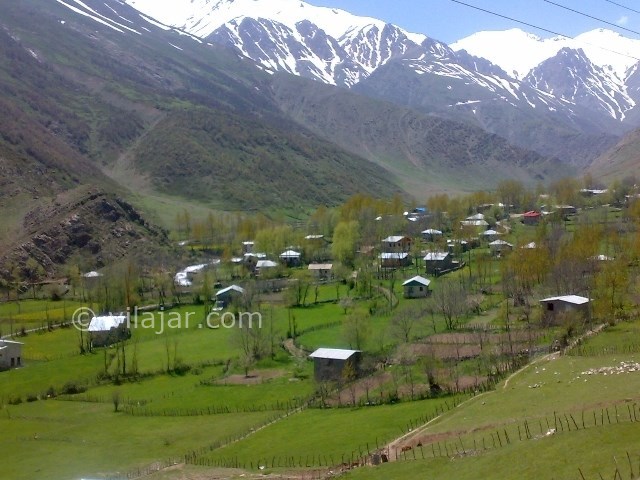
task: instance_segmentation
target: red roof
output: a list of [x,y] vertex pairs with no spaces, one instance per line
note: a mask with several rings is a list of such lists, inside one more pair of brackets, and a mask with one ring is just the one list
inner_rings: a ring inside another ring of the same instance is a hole
[[530,211],[525,213],[524,212],[524,217],[537,217],[541,216],[541,213],[534,211]]

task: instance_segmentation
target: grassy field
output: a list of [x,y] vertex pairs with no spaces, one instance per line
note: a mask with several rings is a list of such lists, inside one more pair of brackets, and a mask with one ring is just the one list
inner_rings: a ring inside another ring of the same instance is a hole
[[[186,462],[185,472],[206,477],[224,466],[239,465],[245,470],[227,471],[228,476],[263,473],[338,468],[382,449],[395,461],[377,468],[363,467],[345,478],[417,478],[429,471],[430,478],[572,478],[611,478],[617,465],[623,478],[632,478],[626,455],[639,475],[640,443],[637,438],[639,372],[615,373],[621,361],[640,362],[640,322],[621,322],[586,340],[566,356],[541,358],[497,385],[495,390],[465,394],[408,401],[408,377],[412,374],[418,392],[428,392],[428,361],[422,359],[405,369],[394,349],[400,340],[390,327],[394,318],[423,307],[425,301],[403,299],[402,280],[417,273],[413,267],[397,273],[395,281],[375,278],[376,299],[357,299],[358,290],[340,284],[339,297],[352,296],[353,306],[338,303],[335,285],[321,285],[317,299],[311,287],[304,306],[286,308],[280,293],[259,304],[265,326],[272,335],[270,355],[248,366],[242,363],[242,342],[237,329],[208,329],[203,305],[186,305],[133,318],[132,335],[125,347],[128,375],[117,374],[122,350],[114,346],[80,355],[80,332],[72,327],[32,333],[22,337],[24,368],[3,372],[0,384],[0,446],[10,459],[7,478],[103,478],[157,465]],[[329,394],[329,408],[308,407],[307,400],[318,395],[319,384],[313,380],[313,363],[293,349],[293,356],[281,345],[295,325],[295,346],[310,351],[320,347],[352,347],[345,325],[353,313],[370,312],[363,347],[379,363],[376,380],[366,394],[394,404],[350,408],[349,389]],[[489,259],[486,287],[478,312],[462,315],[460,332],[446,332],[443,315],[422,310],[422,317],[410,335],[413,347],[425,346],[427,337],[437,332],[432,344],[474,344],[474,335],[465,324],[488,325],[487,335],[497,336],[504,331],[504,295],[498,287],[501,259]],[[81,303],[38,300],[0,304],[0,320],[4,332],[8,325],[39,325],[66,319]],[[488,373],[483,362],[500,350],[495,343],[476,357],[434,362],[441,385],[449,385],[453,374],[483,379]],[[521,243],[534,238],[536,229],[517,225],[511,236]],[[560,330],[550,328],[535,344],[548,347]],[[473,264],[489,251],[485,245],[463,258]],[[453,279],[465,279],[468,268],[447,275]],[[393,289],[393,310],[388,310],[387,289]],[[432,278],[435,292],[446,278]],[[168,470],[154,478],[174,478]],[[609,366],[608,375],[594,370]],[[114,397],[118,400],[118,412],[114,412]],[[516,319],[513,328],[523,327]]]
[[265,412],[190,417],[138,417],[114,412],[113,406],[107,404],[50,400],[5,407],[0,416],[0,428],[3,432],[0,442],[4,458],[12,460],[5,463],[3,476],[17,480],[38,478],[44,479],[77,478],[81,476],[102,476],[107,473],[124,472],[161,460],[180,457],[190,451],[245,433],[268,418],[269,413]]

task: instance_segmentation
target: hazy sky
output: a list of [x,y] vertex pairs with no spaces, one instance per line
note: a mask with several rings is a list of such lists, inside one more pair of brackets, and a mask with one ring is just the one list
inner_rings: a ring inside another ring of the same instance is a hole
[[[424,34],[447,43],[452,43],[473,33],[482,30],[502,30],[517,27],[542,37],[549,37],[554,35],[459,4],[451,0],[306,0],[312,5],[338,7],[355,14],[375,17],[397,25],[409,31]],[[554,31],[572,36],[597,28],[606,28],[617,31],[630,38],[640,39],[640,35],[585,17],[542,0],[460,0],[466,3]],[[640,11],[640,0],[617,0],[613,2],[605,0],[553,0],[553,3],[568,7],[631,30],[640,31],[640,14],[632,10]]]

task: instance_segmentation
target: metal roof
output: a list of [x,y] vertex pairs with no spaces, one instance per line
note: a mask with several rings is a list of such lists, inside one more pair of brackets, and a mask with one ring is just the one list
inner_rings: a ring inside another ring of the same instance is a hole
[[318,264],[320,263],[313,264],[313,263],[308,265],[308,269],[311,270],[331,270],[333,266],[333,265],[329,263],[327,264]]
[[405,281],[402,285],[405,286],[411,283],[418,283],[425,286],[430,286],[428,285],[432,282],[430,280],[420,276],[415,276]]
[[443,232],[439,230],[435,229],[428,229],[421,232],[422,234],[433,235],[442,235]]
[[108,331],[114,328],[117,328],[127,320],[127,317],[124,315],[107,315],[103,316],[94,316],[91,320],[88,329],[89,332],[93,332]]
[[423,259],[426,261],[441,261],[445,259],[449,254],[450,253],[444,252],[429,252]]
[[591,300],[585,297],[574,295],[565,295],[563,296],[559,296],[551,297],[540,300],[542,302],[557,301],[561,301],[577,305],[581,305],[589,302]]
[[383,252],[385,253],[381,253],[379,258],[384,259],[403,259],[408,257],[410,253],[408,253]]
[[337,349],[333,348],[319,348],[308,356],[314,358],[332,359],[341,360],[346,360],[356,353],[361,351],[357,350]]
[[488,226],[489,224],[485,220],[479,219],[481,220],[465,220],[461,221],[461,224],[467,226]]
[[256,264],[256,268],[265,268],[276,267],[278,264],[276,262],[269,260],[259,260]]
[[280,258],[297,258],[301,256],[301,253],[293,250],[286,250],[286,251],[281,254],[280,253]]
[[408,237],[404,236],[390,236],[382,240],[382,242],[391,243],[396,243],[401,241],[404,239],[410,240]]
[[236,285],[232,285],[230,286],[222,289],[218,291],[215,295],[216,297],[231,291],[235,291],[239,293],[244,294],[245,290],[241,287]]
[[513,247],[513,245],[508,242],[499,239],[489,243],[489,245],[494,246],[508,246]]

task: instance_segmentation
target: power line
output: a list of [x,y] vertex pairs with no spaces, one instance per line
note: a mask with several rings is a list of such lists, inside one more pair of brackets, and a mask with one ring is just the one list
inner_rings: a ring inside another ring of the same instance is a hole
[[[520,20],[489,10],[470,4],[464,2],[460,0],[449,0],[455,3],[480,11],[527,26],[558,36],[570,39],[575,39],[575,37],[573,36],[561,33]],[[640,58],[597,45],[582,41],[584,44],[592,46],[608,52],[623,56],[640,62]]]
[[604,0],[607,1],[607,2],[620,7],[636,13],[640,13],[640,11],[634,9],[611,0]]
[[585,13],[563,5],[554,2],[550,0],[542,0],[545,2],[558,7],[566,10],[603,23],[617,28],[623,30],[633,33],[640,36],[640,32],[630,29],[624,27],[619,25],[591,15]]
[[452,2],[460,4],[495,16],[528,26],[558,36],[569,38],[573,38],[573,37],[531,24],[511,17],[500,14],[496,12],[492,11],[473,5],[463,2],[459,0],[451,0]]

